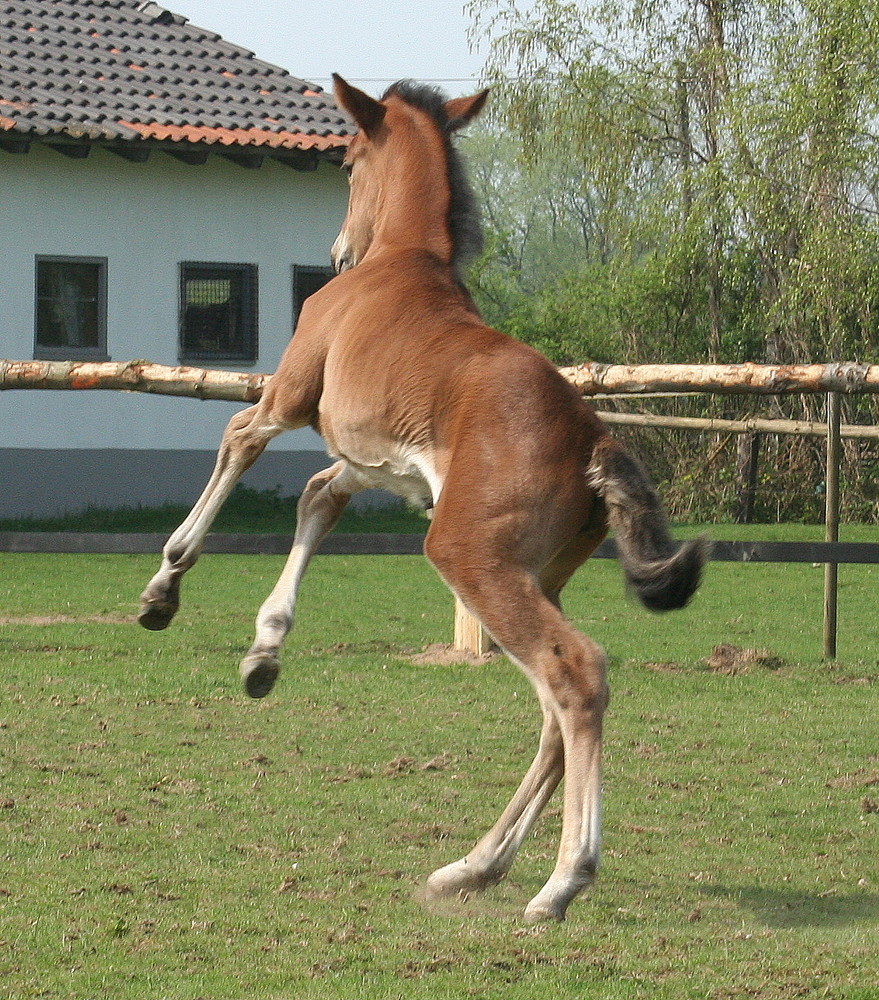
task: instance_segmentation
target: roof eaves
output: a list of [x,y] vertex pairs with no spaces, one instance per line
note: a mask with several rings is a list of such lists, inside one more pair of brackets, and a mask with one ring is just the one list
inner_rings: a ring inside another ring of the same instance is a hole
[[345,149],[350,142],[349,136],[311,134],[286,130],[274,130],[251,128],[227,128],[215,126],[173,125],[119,121],[118,125],[135,133],[144,139],[151,139],[164,142],[232,146],[244,148],[261,147],[322,151],[339,150]]

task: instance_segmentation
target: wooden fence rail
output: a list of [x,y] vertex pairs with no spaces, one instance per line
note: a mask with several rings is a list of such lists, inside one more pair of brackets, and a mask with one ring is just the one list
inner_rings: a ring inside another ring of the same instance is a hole
[[771,365],[751,363],[720,365],[653,364],[649,365],[606,365],[591,363],[560,369],[562,375],[585,395],[656,393],[676,391],[728,395],[770,395],[838,392],[842,393],[879,392],[879,366],[843,362],[797,365]]
[[[752,363],[725,365],[608,365],[593,363],[559,369],[562,375],[585,395],[606,394],[631,394],[672,391],[696,393],[759,395],[839,392],[844,393],[879,392],[879,366],[845,362],[801,365],[764,365]],[[119,390],[196,398],[256,402],[270,375],[160,365],[141,360],[122,362],[19,361],[5,360],[0,361],[0,390],[27,389],[66,390]]]
[[108,390],[138,392],[192,398],[253,403],[259,399],[270,375],[213,370],[184,366],[166,366],[140,360],[124,362],[22,361],[2,360],[0,364],[0,390]]
[[[759,434],[763,433],[812,437],[825,437],[828,433],[828,424],[817,421],[799,421],[780,419],[749,418],[738,420],[688,417],[654,414],[607,411],[596,411],[598,416],[608,425],[647,427],[739,434]],[[840,437],[848,439],[879,439],[879,426],[842,424],[840,428]]]

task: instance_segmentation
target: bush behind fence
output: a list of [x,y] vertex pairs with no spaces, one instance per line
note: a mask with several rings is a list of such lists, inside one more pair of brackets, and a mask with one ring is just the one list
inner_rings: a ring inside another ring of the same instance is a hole
[[[634,450],[651,473],[673,521],[703,523],[730,521],[820,523],[824,517],[826,465],[826,439],[822,436],[797,436],[779,433],[748,434],[730,431],[703,431],[658,427],[612,426],[612,432]],[[765,398],[685,396],[661,398],[613,399],[596,402],[602,410],[738,420],[756,417],[817,422],[826,421],[826,397],[806,396]],[[879,439],[844,439],[841,468],[841,515],[844,521],[869,523],[879,519]],[[843,397],[842,423],[869,425],[879,423],[879,401],[874,395]],[[753,449],[750,465],[747,460],[745,438]]]

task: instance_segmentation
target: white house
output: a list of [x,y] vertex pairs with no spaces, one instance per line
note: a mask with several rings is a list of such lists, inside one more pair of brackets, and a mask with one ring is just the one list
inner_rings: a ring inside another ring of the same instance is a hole
[[[0,357],[122,361],[131,360],[272,372],[291,333],[299,301],[329,276],[329,249],[344,215],[347,187],[338,165],[354,128],[324,92],[160,7],[140,0],[14,0],[0,5]],[[209,474],[221,433],[236,405],[111,392],[0,392],[0,517],[111,506],[194,500]],[[296,493],[311,473],[327,463],[320,438],[306,429],[280,436],[246,477],[248,484]]]

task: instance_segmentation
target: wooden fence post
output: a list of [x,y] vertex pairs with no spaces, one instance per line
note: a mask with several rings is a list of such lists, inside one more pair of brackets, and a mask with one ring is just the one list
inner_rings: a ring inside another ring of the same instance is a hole
[[[826,498],[825,503],[825,542],[837,542],[839,535],[839,516],[840,504],[839,489],[841,450],[840,427],[841,398],[839,392],[829,392],[827,398]],[[824,614],[823,653],[825,659],[835,659],[837,650],[837,620],[838,564],[826,562],[824,581]]]
[[453,644],[454,649],[463,651],[476,656],[482,656],[499,649],[477,619],[473,616],[456,596],[455,603],[454,635]]

